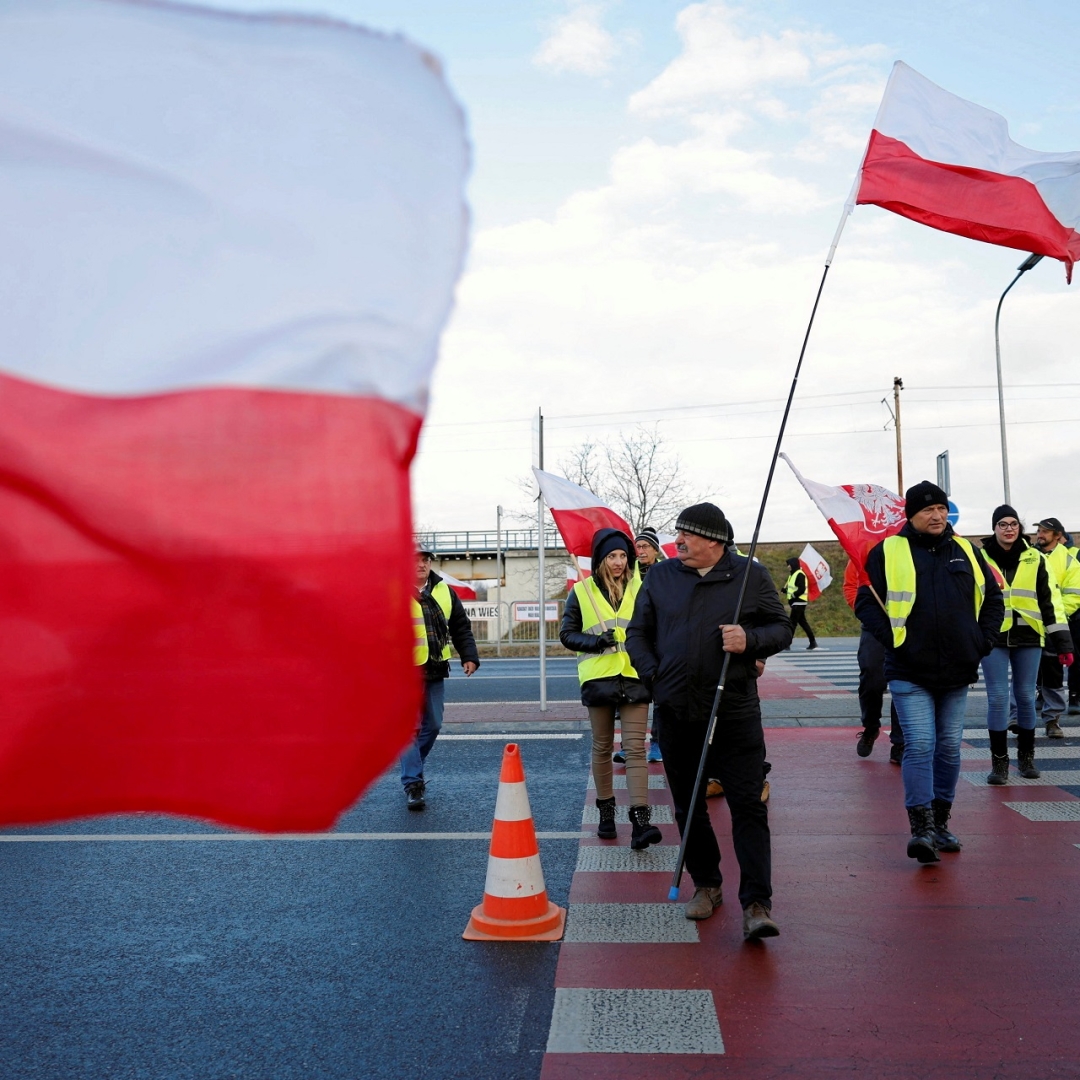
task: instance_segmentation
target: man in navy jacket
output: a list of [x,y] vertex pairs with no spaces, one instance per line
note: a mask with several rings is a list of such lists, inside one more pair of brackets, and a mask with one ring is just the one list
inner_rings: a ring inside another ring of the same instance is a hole
[[[750,940],[779,933],[771,917],[771,853],[767,805],[761,801],[765,754],[755,663],[788,647],[792,637],[791,623],[766,568],[730,552],[731,528],[719,507],[704,502],[684,510],[677,520],[677,557],[652,567],[641,588],[627,635],[627,648],[635,669],[652,691],[662,753],[680,833],[685,829],[692,793],[725,652],[732,655],[706,774],[721,780],[731,813],[733,842],[741,873],[739,896],[744,912],[744,936]],[[703,785],[693,812],[693,823],[685,863],[696,890],[686,909],[687,918],[708,919],[722,900],[719,848],[707,812]],[[750,575],[739,623],[734,622],[736,600],[744,573]]]

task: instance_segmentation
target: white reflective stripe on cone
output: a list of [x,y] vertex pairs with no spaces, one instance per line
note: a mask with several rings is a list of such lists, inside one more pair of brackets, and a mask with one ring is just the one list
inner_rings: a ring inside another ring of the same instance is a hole
[[545,891],[545,886],[539,853],[522,858],[510,859],[491,856],[489,860],[484,892],[492,897],[509,898],[531,896]]
[[501,782],[498,791],[494,819],[504,821],[516,821],[525,820],[531,818],[531,812],[525,782]]

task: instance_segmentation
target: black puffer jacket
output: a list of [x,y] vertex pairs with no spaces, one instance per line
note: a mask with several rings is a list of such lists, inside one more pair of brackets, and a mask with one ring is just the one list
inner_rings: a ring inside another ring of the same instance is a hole
[[[581,684],[581,701],[586,707],[617,706],[621,704],[644,704],[652,700],[642,680],[619,675],[588,680]],[[564,647],[578,653],[597,654],[606,651],[597,635],[582,632],[583,620],[576,587],[567,598],[560,630],[560,640]],[[629,543],[629,538],[615,529],[601,529],[593,536],[592,553],[592,566],[598,566],[597,554],[599,545],[614,536],[621,536]],[[610,604],[611,599],[598,576],[593,581]],[[634,605],[626,605],[619,611],[625,619]],[[633,555],[628,555],[629,565],[633,567]]]
[[[1031,546],[1022,536],[1008,552],[1001,548],[994,535],[983,539],[982,544],[985,554],[993,561],[1010,586],[1013,582],[1018,566],[1019,555]],[[1038,633],[1026,622],[1014,615],[1009,628],[999,638],[998,645],[1005,647],[1038,647],[1040,642]],[[1044,560],[1039,564],[1036,576],[1036,594],[1042,620],[1046,628],[1056,625],[1051,588],[1047,567]],[[1055,654],[1073,653],[1072,635],[1064,626],[1061,630],[1047,632],[1045,645],[1047,650]]]
[[[854,610],[861,624],[886,648],[885,677],[904,680],[932,690],[954,689],[977,682],[980,662],[997,643],[1004,614],[1004,604],[1000,588],[978,548],[973,549],[986,583],[985,598],[976,621],[973,598],[976,585],[969,559],[956,541],[950,525],[939,538],[916,531],[909,522],[898,535],[909,539],[916,576],[915,602],[907,621],[907,637],[900,649],[894,649],[890,621],[867,585],[859,587]],[[870,550],[865,567],[871,584],[883,601],[887,593],[883,542]]]
[[786,648],[792,640],[791,623],[770,576],[761,564],[728,552],[705,576],[674,558],[653,566],[639,594],[627,636],[627,647],[636,671],[651,688],[656,703],[693,722],[707,722],[724,658],[720,625],[733,623],[737,596],[744,571],[751,574],[739,623],[746,630],[747,648],[743,654],[732,654],[722,711],[758,703],[755,663]]

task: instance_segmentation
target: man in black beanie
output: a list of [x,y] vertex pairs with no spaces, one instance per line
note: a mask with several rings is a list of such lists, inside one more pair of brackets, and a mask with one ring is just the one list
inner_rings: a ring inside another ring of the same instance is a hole
[[960,751],[968,687],[978,680],[980,661],[995,647],[1005,613],[1001,591],[980,550],[954,533],[948,521],[948,501],[945,491],[925,480],[905,492],[907,523],[898,534],[877,544],[867,555],[866,571],[870,584],[859,587],[854,608],[860,621],[885,647],[885,673],[904,736],[902,771],[911,836],[906,853],[921,863],[938,862],[938,851],[960,851],[960,842],[947,828],[960,770]]
[[[704,502],[683,510],[677,521],[677,557],[653,566],[640,589],[625,643],[637,673],[652,689],[661,750],[680,834],[686,829],[694,785],[725,653],[732,654],[715,734],[705,775],[720,778],[731,814],[733,843],[741,874],[739,893],[746,941],[776,935],[780,931],[771,917],[771,851],[767,804],[762,801],[765,749],[757,687],[756,662],[783,650],[791,641],[791,624],[766,568],[730,551],[731,528],[719,507]],[[722,901],[719,847],[708,816],[703,782],[693,809],[693,822],[686,852],[686,867],[696,888],[684,912],[689,919],[707,919]],[[735,607],[744,573],[749,576],[739,623],[734,623]]]

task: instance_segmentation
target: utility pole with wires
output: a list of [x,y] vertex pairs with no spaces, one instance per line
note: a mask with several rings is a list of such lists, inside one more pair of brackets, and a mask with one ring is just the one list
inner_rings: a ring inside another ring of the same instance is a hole
[[[895,376],[893,382],[893,395],[894,405],[890,408],[887,398],[882,398],[881,402],[889,411],[895,429],[896,443],[897,476],[898,494],[903,497],[904,492],[901,429],[900,391],[904,389],[901,377]],[[888,428],[888,422],[884,427]]]

